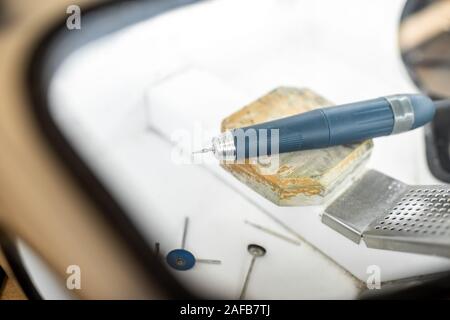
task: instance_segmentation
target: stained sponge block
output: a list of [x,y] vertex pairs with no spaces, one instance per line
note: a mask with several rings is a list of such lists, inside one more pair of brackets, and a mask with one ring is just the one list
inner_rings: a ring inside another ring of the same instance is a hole
[[[268,169],[265,165],[253,162],[234,164],[225,163],[221,165],[239,180],[264,197],[276,204],[282,206],[320,205],[326,202],[345,187],[351,180],[356,178],[361,174],[370,155],[373,145],[371,139],[359,143],[314,150],[300,151],[281,154],[278,160],[278,165]],[[309,111],[321,107],[331,106],[333,104],[309,89],[303,89],[284,87],[279,87],[256,101],[242,108],[224,119],[221,125],[221,131],[247,126]]]

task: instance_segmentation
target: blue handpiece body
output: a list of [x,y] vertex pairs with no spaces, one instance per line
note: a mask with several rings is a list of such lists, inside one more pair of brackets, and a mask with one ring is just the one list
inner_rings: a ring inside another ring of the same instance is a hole
[[[272,129],[278,130],[278,153],[321,148],[338,145],[349,144],[372,138],[389,135],[393,132],[395,117],[391,106],[387,99],[382,97],[370,100],[325,108],[318,109],[292,116],[233,130],[234,139],[238,158],[272,154],[272,140],[275,136]],[[412,103],[416,117],[412,129],[416,128],[432,120],[434,113],[434,106],[431,100],[424,95],[407,95]],[[249,143],[256,133],[258,143]],[[245,143],[238,143],[244,139]],[[260,146],[265,147],[263,151]]]

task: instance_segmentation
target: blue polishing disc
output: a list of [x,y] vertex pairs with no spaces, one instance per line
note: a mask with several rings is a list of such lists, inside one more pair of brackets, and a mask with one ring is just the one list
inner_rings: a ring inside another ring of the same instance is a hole
[[183,271],[188,270],[194,267],[196,260],[193,254],[190,252],[186,250],[182,249],[176,249],[171,251],[167,254],[166,259],[167,263],[173,268],[177,270]]

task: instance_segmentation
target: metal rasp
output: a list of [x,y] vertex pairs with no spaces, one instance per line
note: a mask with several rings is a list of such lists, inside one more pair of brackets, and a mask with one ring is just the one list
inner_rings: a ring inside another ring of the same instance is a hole
[[450,257],[450,186],[443,185],[415,186],[408,185],[374,170],[366,172],[364,176],[350,187],[326,209],[322,216],[322,222],[351,240],[358,244],[362,238],[368,247],[389,250],[409,252]]

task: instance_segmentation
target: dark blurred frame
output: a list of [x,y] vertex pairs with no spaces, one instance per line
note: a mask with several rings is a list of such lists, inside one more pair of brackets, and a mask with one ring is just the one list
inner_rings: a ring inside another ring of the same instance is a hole
[[[434,57],[432,53],[438,51],[443,48],[447,53],[450,49],[450,31],[435,37],[416,47],[405,52],[401,52],[401,56],[409,75],[414,84],[424,93],[429,95],[432,99],[437,100],[446,99],[450,98],[450,83],[446,86],[448,87],[446,95],[444,95],[442,88],[433,88],[433,84],[426,80],[424,74],[424,70],[430,71],[435,73],[444,68],[448,69],[447,74],[450,74],[450,52],[446,60],[441,57],[446,55],[441,53]],[[428,166],[432,174],[438,179],[446,183],[450,183],[450,107],[438,110],[435,120],[425,128],[425,133],[426,153]],[[431,4],[435,3],[437,0],[408,0],[401,15],[401,22],[411,15],[424,9]]]

